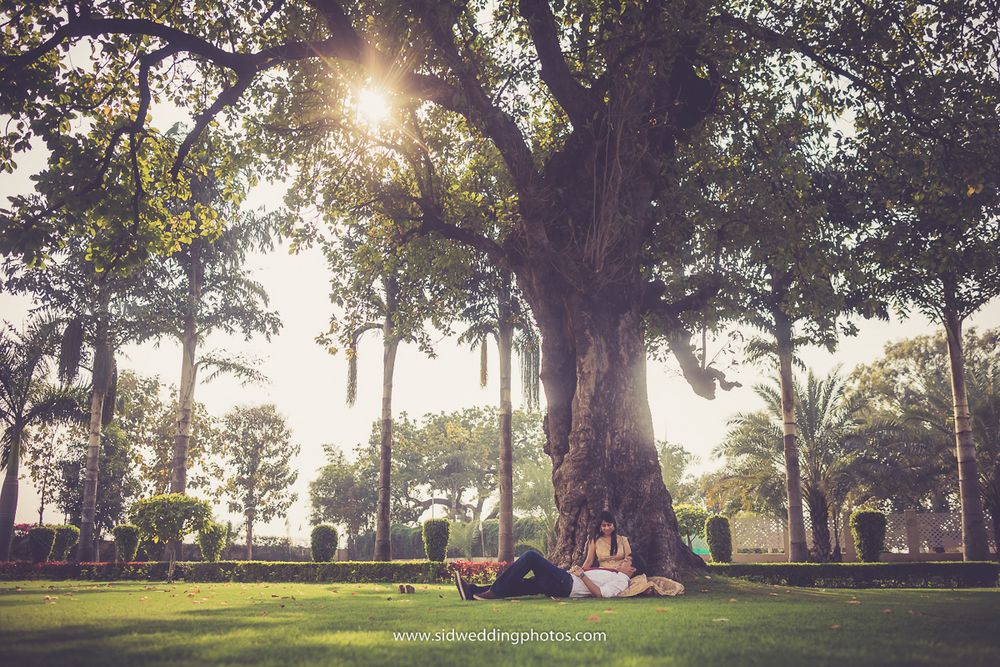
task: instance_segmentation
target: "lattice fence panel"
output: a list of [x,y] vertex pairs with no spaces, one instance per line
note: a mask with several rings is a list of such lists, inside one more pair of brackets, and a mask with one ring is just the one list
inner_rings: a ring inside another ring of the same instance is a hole
[[905,517],[903,513],[893,513],[886,516],[887,521],[885,541],[885,550],[890,552],[899,553],[903,553],[907,552],[908,548]]

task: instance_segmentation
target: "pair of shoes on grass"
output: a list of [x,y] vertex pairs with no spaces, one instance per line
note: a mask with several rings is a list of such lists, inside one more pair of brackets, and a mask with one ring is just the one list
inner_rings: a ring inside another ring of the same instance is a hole
[[415,593],[415,589],[412,585],[408,584],[401,584],[398,586],[400,594],[411,594]]
[[460,596],[462,600],[466,601],[477,600],[488,600],[497,599],[495,595],[490,589],[477,594],[472,593],[469,585],[464,582],[459,572],[455,571],[453,575],[453,579]]

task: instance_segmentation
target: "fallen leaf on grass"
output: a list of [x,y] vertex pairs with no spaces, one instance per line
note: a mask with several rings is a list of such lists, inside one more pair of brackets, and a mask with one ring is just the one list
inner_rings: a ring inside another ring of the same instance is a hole
[[771,596],[776,596],[780,597],[780,595],[779,594],[774,592],[769,592],[771,593],[767,593]]
[[861,600],[853,599],[847,601],[847,604],[859,605],[862,604]]
[[711,620],[713,620],[713,622],[729,622],[729,619],[727,618],[716,618]]
[[616,613],[615,610],[609,608],[603,610],[603,613]]
[[731,604],[732,603],[738,602],[738,599],[736,598],[731,598],[728,600]]
[[841,624],[832,624],[830,627],[831,630],[838,630],[842,628]]
[[593,614],[589,616],[588,616],[586,620],[592,622],[600,622],[600,616],[596,615],[597,614]]
[[892,613],[892,609],[890,608],[885,608],[880,611],[884,614],[887,614]]
[[923,616],[927,615],[924,612],[912,610],[909,610],[909,614],[913,616]]
[[654,609],[656,613],[664,613],[668,610],[667,609],[662,607],[658,607]]

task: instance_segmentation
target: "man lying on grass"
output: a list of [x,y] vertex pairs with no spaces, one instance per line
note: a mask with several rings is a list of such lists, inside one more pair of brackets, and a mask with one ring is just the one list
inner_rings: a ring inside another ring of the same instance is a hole
[[[639,563],[634,554],[621,560],[614,569],[595,568],[585,571],[577,565],[568,570],[562,569],[545,559],[539,551],[529,550],[499,575],[491,586],[479,586],[464,582],[460,574],[455,572],[454,579],[462,600],[485,600],[545,594],[554,597],[597,597],[602,598],[617,597],[628,589],[631,577],[641,574]],[[526,578],[529,572],[535,576]]]

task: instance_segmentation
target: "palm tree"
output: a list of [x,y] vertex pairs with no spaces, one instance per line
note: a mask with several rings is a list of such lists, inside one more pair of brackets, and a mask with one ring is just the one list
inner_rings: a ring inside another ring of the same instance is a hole
[[49,371],[49,359],[54,352],[59,322],[52,318],[44,317],[31,320],[23,332],[19,332],[8,323],[0,332],[0,415],[5,427],[1,438],[0,468],[6,469],[0,500],[0,560],[9,560],[14,521],[17,508],[20,460],[30,427],[43,423],[82,416],[75,388],[51,386],[44,381]]
[[[830,559],[832,550],[829,523],[831,509],[837,516],[848,495],[859,482],[860,468],[869,466],[866,443],[893,428],[891,424],[867,424],[863,418],[864,400],[859,395],[849,396],[838,368],[822,380],[809,371],[804,386],[795,379],[793,385],[796,419],[803,485],[812,525],[812,558],[822,562]],[[725,440],[715,451],[727,458],[727,477],[731,487],[741,487],[749,497],[763,489],[775,489],[784,473],[783,456],[783,397],[779,387],[757,384],[755,391],[765,403],[765,409],[754,413],[742,413],[733,418]]]
[[[495,337],[499,354],[500,426],[499,486],[500,490],[498,546],[498,561],[509,562],[514,559],[513,458],[511,383],[512,352],[516,347],[521,359],[522,390],[528,409],[537,408],[539,391],[539,348],[536,334],[529,315],[514,286],[509,271],[487,272],[480,270],[473,273],[470,292],[462,297],[471,300],[461,314],[462,319],[473,323],[458,341],[480,348],[480,385],[486,388],[488,377],[488,338]],[[517,330],[521,332],[520,338],[516,343],[514,337]]]

